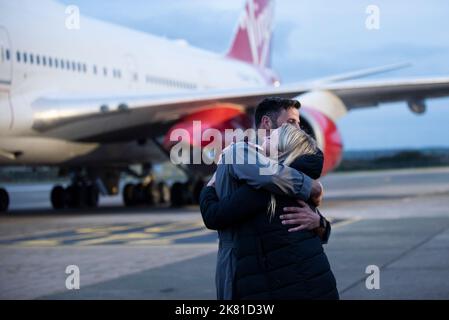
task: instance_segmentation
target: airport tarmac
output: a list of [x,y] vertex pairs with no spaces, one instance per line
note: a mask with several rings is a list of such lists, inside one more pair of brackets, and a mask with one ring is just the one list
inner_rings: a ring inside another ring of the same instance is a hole
[[[7,185],[11,198],[11,211],[0,217],[0,299],[215,299],[214,275],[217,244],[216,232],[204,229],[197,206],[180,209],[164,208],[122,208],[120,197],[102,198],[100,202],[101,207],[94,210],[70,210],[55,212],[51,210],[48,195],[51,185]],[[334,222],[330,243],[324,247],[337,280],[338,288],[343,299],[449,299],[449,168],[432,168],[331,174],[323,179],[326,192],[322,212]],[[368,290],[365,284],[366,269],[370,264],[380,267],[380,288]],[[77,265],[80,271],[80,290],[66,289],[66,268],[70,265]]]

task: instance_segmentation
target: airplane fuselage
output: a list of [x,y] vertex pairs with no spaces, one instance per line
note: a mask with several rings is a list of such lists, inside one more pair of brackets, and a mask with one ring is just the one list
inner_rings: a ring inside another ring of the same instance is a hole
[[[102,147],[101,143],[68,141],[46,136],[33,128],[37,110],[33,104],[39,96],[69,97],[101,95],[162,94],[218,88],[235,88],[267,85],[267,79],[261,71],[250,65],[190,46],[184,41],[170,40],[81,16],[79,22],[79,29],[68,28],[66,24],[68,16],[63,5],[50,1],[28,1],[22,2],[0,1],[0,38],[2,49],[2,60],[0,90],[0,136],[0,165],[23,164],[60,164],[75,159],[81,162],[90,158],[84,158]],[[97,152],[92,161],[98,161],[102,154],[108,157],[115,155],[118,161],[122,152],[114,149],[114,144],[109,144],[104,152]],[[136,157],[158,157],[159,150],[152,145],[148,150],[136,149]],[[127,161],[133,156],[133,142],[121,142],[116,144],[116,148],[129,150]],[[19,152],[21,156],[14,159],[13,154]]]

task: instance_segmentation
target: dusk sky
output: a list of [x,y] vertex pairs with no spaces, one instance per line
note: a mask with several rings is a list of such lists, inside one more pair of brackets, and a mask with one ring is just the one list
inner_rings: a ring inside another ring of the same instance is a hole
[[[277,0],[272,60],[273,69],[281,76],[284,83],[309,80],[359,69],[406,61],[414,64],[409,68],[384,74],[375,78],[392,78],[449,76],[449,0],[418,1],[392,0],[375,1],[345,0],[335,1],[319,1]],[[160,1],[138,0],[62,0],[63,3],[77,5],[83,14],[146,32],[174,39],[185,39],[192,45],[216,52],[225,52],[232,38],[236,23],[244,5],[245,0],[180,0]],[[373,108],[352,112],[338,122],[343,138],[346,150],[396,148],[449,147],[449,99],[439,99],[428,102],[428,111],[422,116],[413,115],[404,103],[388,104]],[[380,10],[380,30],[369,30],[364,26],[367,15],[365,11],[368,5],[376,5]]]

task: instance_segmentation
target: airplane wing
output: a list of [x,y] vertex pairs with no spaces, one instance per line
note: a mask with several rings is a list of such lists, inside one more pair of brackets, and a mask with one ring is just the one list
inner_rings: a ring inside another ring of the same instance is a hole
[[258,87],[260,88],[212,90],[173,93],[154,95],[112,96],[105,97],[97,96],[55,96],[39,98],[32,103],[33,115],[33,129],[47,136],[75,141],[97,142],[124,141],[140,137],[157,136],[165,133],[172,124],[182,117],[204,109],[212,108],[219,104],[226,104],[243,111],[248,107],[255,107],[263,98],[274,95],[291,98],[307,91],[307,87],[295,87],[295,91],[287,90],[283,91],[272,87]]
[[78,97],[56,96],[39,98],[33,104],[34,116],[33,129],[38,131],[48,136],[63,138],[74,141],[96,141],[100,142],[115,141],[120,141],[164,134],[169,126],[184,116],[203,109],[226,103],[242,110],[248,107],[254,107],[264,98],[270,96],[277,96],[292,98],[310,91],[322,90],[331,92],[338,96],[345,104],[349,110],[369,106],[374,106],[380,103],[403,101],[411,102],[415,101],[420,102],[425,99],[449,96],[449,77],[428,79],[384,80],[366,82],[291,84],[278,87],[264,87],[241,89],[208,90],[187,93],[181,92],[177,94],[154,95],[116,96],[103,97],[95,96]]
[[348,80],[352,80],[360,78],[365,78],[365,77],[384,73],[389,72],[408,67],[412,65],[410,62],[401,62],[403,63],[398,63],[386,65],[378,67],[373,67],[349,72],[341,74],[339,74],[324,78],[321,78],[315,81],[315,83],[320,84],[339,82]]
[[367,82],[347,83],[330,84],[323,88],[330,91],[339,97],[345,104],[348,110],[371,106],[375,106],[381,103],[385,103],[405,101],[407,102],[422,101],[426,99],[449,96],[449,76],[442,78],[394,80],[387,80]]

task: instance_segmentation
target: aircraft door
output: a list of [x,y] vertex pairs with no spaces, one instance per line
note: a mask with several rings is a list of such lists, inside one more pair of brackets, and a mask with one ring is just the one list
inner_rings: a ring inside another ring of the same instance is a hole
[[4,27],[0,26],[0,135],[10,130],[12,125],[12,111],[10,103],[10,92],[12,77],[12,52],[9,37],[7,31]]
[[137,63],[134,57],[130,54],[126,54],[124,57],[126,71],[125,69],[125,78],[128,83],[128,89],[134,90],[138,89],[138,85],[140,80],[139,77],[139,71]]

